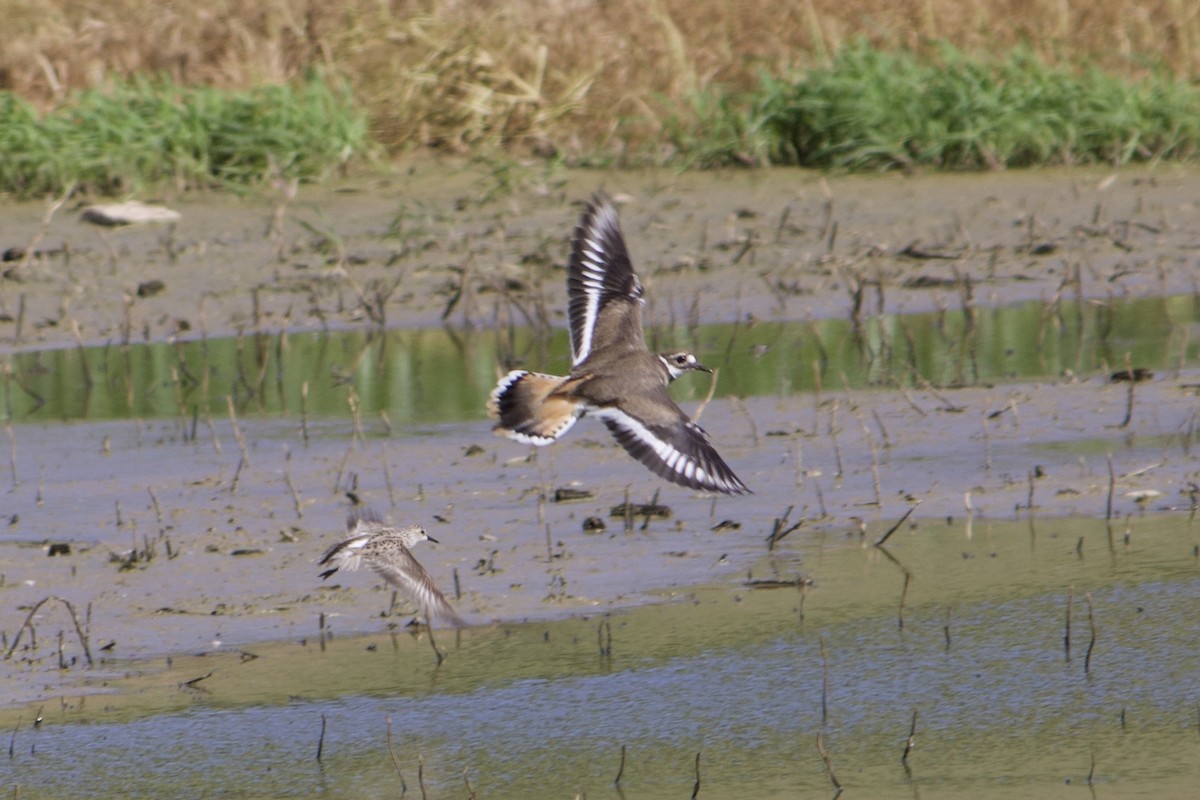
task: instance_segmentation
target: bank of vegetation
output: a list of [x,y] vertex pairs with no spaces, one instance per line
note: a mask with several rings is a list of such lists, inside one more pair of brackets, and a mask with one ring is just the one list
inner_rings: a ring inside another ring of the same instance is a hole
[[1182,0],[1100,0],[1087,4],[1017,0],[921,0],[884,4],[860,0],[741,0],[737,3],[627,0],[407,1],[226,0],[216,4],[165,4],[134,0],[0,0],[6,31],[0,62],[0,190],[28,197],[74,184],[97,193],[120,193],[140,184],[166,182],[178,187],[247,185],[282,176],[313,180],[371,155],[433,151],[501,158],[539,157],[586,165],[669,163],[691,166],[795,164],[824,168],[873,169],[926,165],[954,169],[1193,158],[1200,143],[1200,12]]

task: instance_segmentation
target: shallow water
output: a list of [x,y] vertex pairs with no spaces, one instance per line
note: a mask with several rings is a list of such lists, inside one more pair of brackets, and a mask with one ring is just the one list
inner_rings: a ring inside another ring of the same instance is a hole
[[[392,330],[382,335],[356,331],[306,333],[16,353],[0,385],[0,407],[12,421],[179,417],[188,425],[196,415],[226,416],[228,396],[240,413],[346,416],[352,391],[361,414],[386,413],[397,426],[479,419],[500,361],[565,375],[569,367],[567,331],[558,328],[542,338],[527,329],[499,332],[444,329]],[[939,387],[1025,381],[1122,368],[1127,355],[1133,367],[1174,371],[1200,362],[1200,311],[1194,294],[1104,303],[1029,304],[978,310],[969,324],[961,312],[888,315],[866,319],[858,332],[848,319],[652,327],[647,336],[651,349],[692,348],[706,365],[721,369],[715,396],[786,395],[828,386],[918,385],[926,381]],[[693,394],[703,396],[708,382],[701,376],[687,380]]]
[[[398,793],[400,782],[386,748],[388,719],[399,768],[415,796],[419,756],[431,796],[465,793],[463,771],[483,797],[610,796],[623,745],[628,755],[621,785],[626,797],[671,797],[691,792],[695,753],[701,753],[701,797],[827,796],[832,790],[814,743],[818,731],[846,788],[873,797],[1076,796],[1091,772],[1098,796],[1191,797],[1197,776],[1200,617],[1192,612],[1200,592],[1199,531],[1183,517],[1135,520],[1110,541],[1104,523],[1073,521],[989,525],[967,534],[961,525],[924,524],[895,533],[885,554],[841,537],[818,537],[781,548],[759,573],[803,574],[814,582],[805,591],[728,586],[690,591],[662,604],[586,619],[493,627],[439,635],[449,657],[439,669],[427,642],[409,637],[334,638],[323,651],[313,640],[245,648],[255,655],[177,659],[169,671],[109,681],[117,695],[44,706],[42,728],[17,733],[10,768],[23,797],[106,796],[118,787],[129,796],[220,794],[230,796],[379,796]],[[916,709],[916,738],[907,773],[899,760]],[[605,622],[612,627],[612,656],[600,653],[596,631]],[[1069,597],[1071,604],[1071,648],[1063,648]],[[823,662],[827,663],[826,720],[822,721]],[[321,762],[315,759],[323,718],[326,729]],[[211,672],[195,689],[181,682]]]

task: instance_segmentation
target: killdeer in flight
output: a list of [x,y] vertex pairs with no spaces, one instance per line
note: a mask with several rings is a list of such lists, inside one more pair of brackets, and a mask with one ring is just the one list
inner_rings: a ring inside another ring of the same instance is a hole
[[351,515],[347,522],[348,536],[327,549],[319,563],[330,567],[319,575],[324,579],[341,569],[356,570],[364,562],[423,612],[428,622],[436,620],[456,627],[464,627],[465,623],[453,609],[428,573],[408,549],[422,541],[437,542],[418,526],[411,526],[399,529],[387,526],[370,511],[357,515]]
[[490,397],[488,407],[497,432],[524,443],[547,446],[566,433],[585,412],[600,418],[627,452],[659,476],[678,484],[700,490],[741,495],[751,492],[715,451],[705,431],[685,414],[667,393],[667,385],[690,369],[711,372],[689,352],[649,353],[642,332],[643,287],[632,267],[613,203],[600,193],[589,204],[573,234],[568,267],[568,311],[573,360],[571,373],[565,378],[515,369],[502,378]]

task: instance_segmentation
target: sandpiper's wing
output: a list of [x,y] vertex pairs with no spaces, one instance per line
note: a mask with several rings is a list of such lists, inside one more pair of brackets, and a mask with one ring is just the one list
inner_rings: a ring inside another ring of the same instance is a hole
[[326,549],[318,564],[322,566],[329,565],[330,568],[319,574],[323,580],[341,569],[354,571],[359,568],[365,548],[373,537],[387,532],[388,528],[377,513],[370,509],[357,509],[349,514],[346,521],[347,536]]
[[458,627],[464,627],[466,623],[459,617],[423,566],[416,560],[402,542],[397,539],[393,543],[386,540],[378,542],[387,551],[364,559],[379,575],[424,612],[429,619]]
[[664,387],[657,387],[618,406],[595,408],[588,412],[601,418],[625,450],[656,474],[674,483],[700,490],[734,494],[748,494],[752,491],[735,475],[710,443],[707,433],[687,417],[668,395]]
[[320,566],[330,566],[319,575],[324,579],[341,569],[354,571],[364,562],[433,620],[460,627],[466,626],[438,588],[430,575],[411,553],[405,543],[405,531],[389,527],[372,517],[351,517],[352,534],[328,548],[319,562]]
[[614,344],[633,349],[645,349],[641,323],[642,286],[633,269],[621,231],[615,207],[606,195],[597,193],[589,204],[573,234],[568,267],[568,311],[574,367],[579,365],[593,353]]

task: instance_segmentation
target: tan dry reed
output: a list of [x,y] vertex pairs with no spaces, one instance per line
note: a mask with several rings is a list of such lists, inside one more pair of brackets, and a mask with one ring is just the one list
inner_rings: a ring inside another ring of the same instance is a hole
[[1149,66],[1167,66],[1181,77],[1200,75],[1200,7],[1186,0],[904,0],[892,3],[852,0],[693,2],[686,0],[429,0],[346,0],[337,4],[303,0],[220,0],[210,3],[155,3],[137,0],[0,0],[6,30],[0,49],[0,86],[47,108],[71,89],[100,86],[141,73],[167,73],[179,83],[235,88],[300,79],[313,66],[331,67],[346,78],[373,121],[373,135],[395,150],[413,144],[463,151],[482,143],[516,144],[533,152],[618,153],[624,142],[645,143],[699,91],[716,84],[742,90],[754,84],[760,72],[819,64],[860,36],[879,47],[921,50],[939,40],[967,52],[1002,53],[1023,42],[1048,63],[1088,62],[1133,78]]

